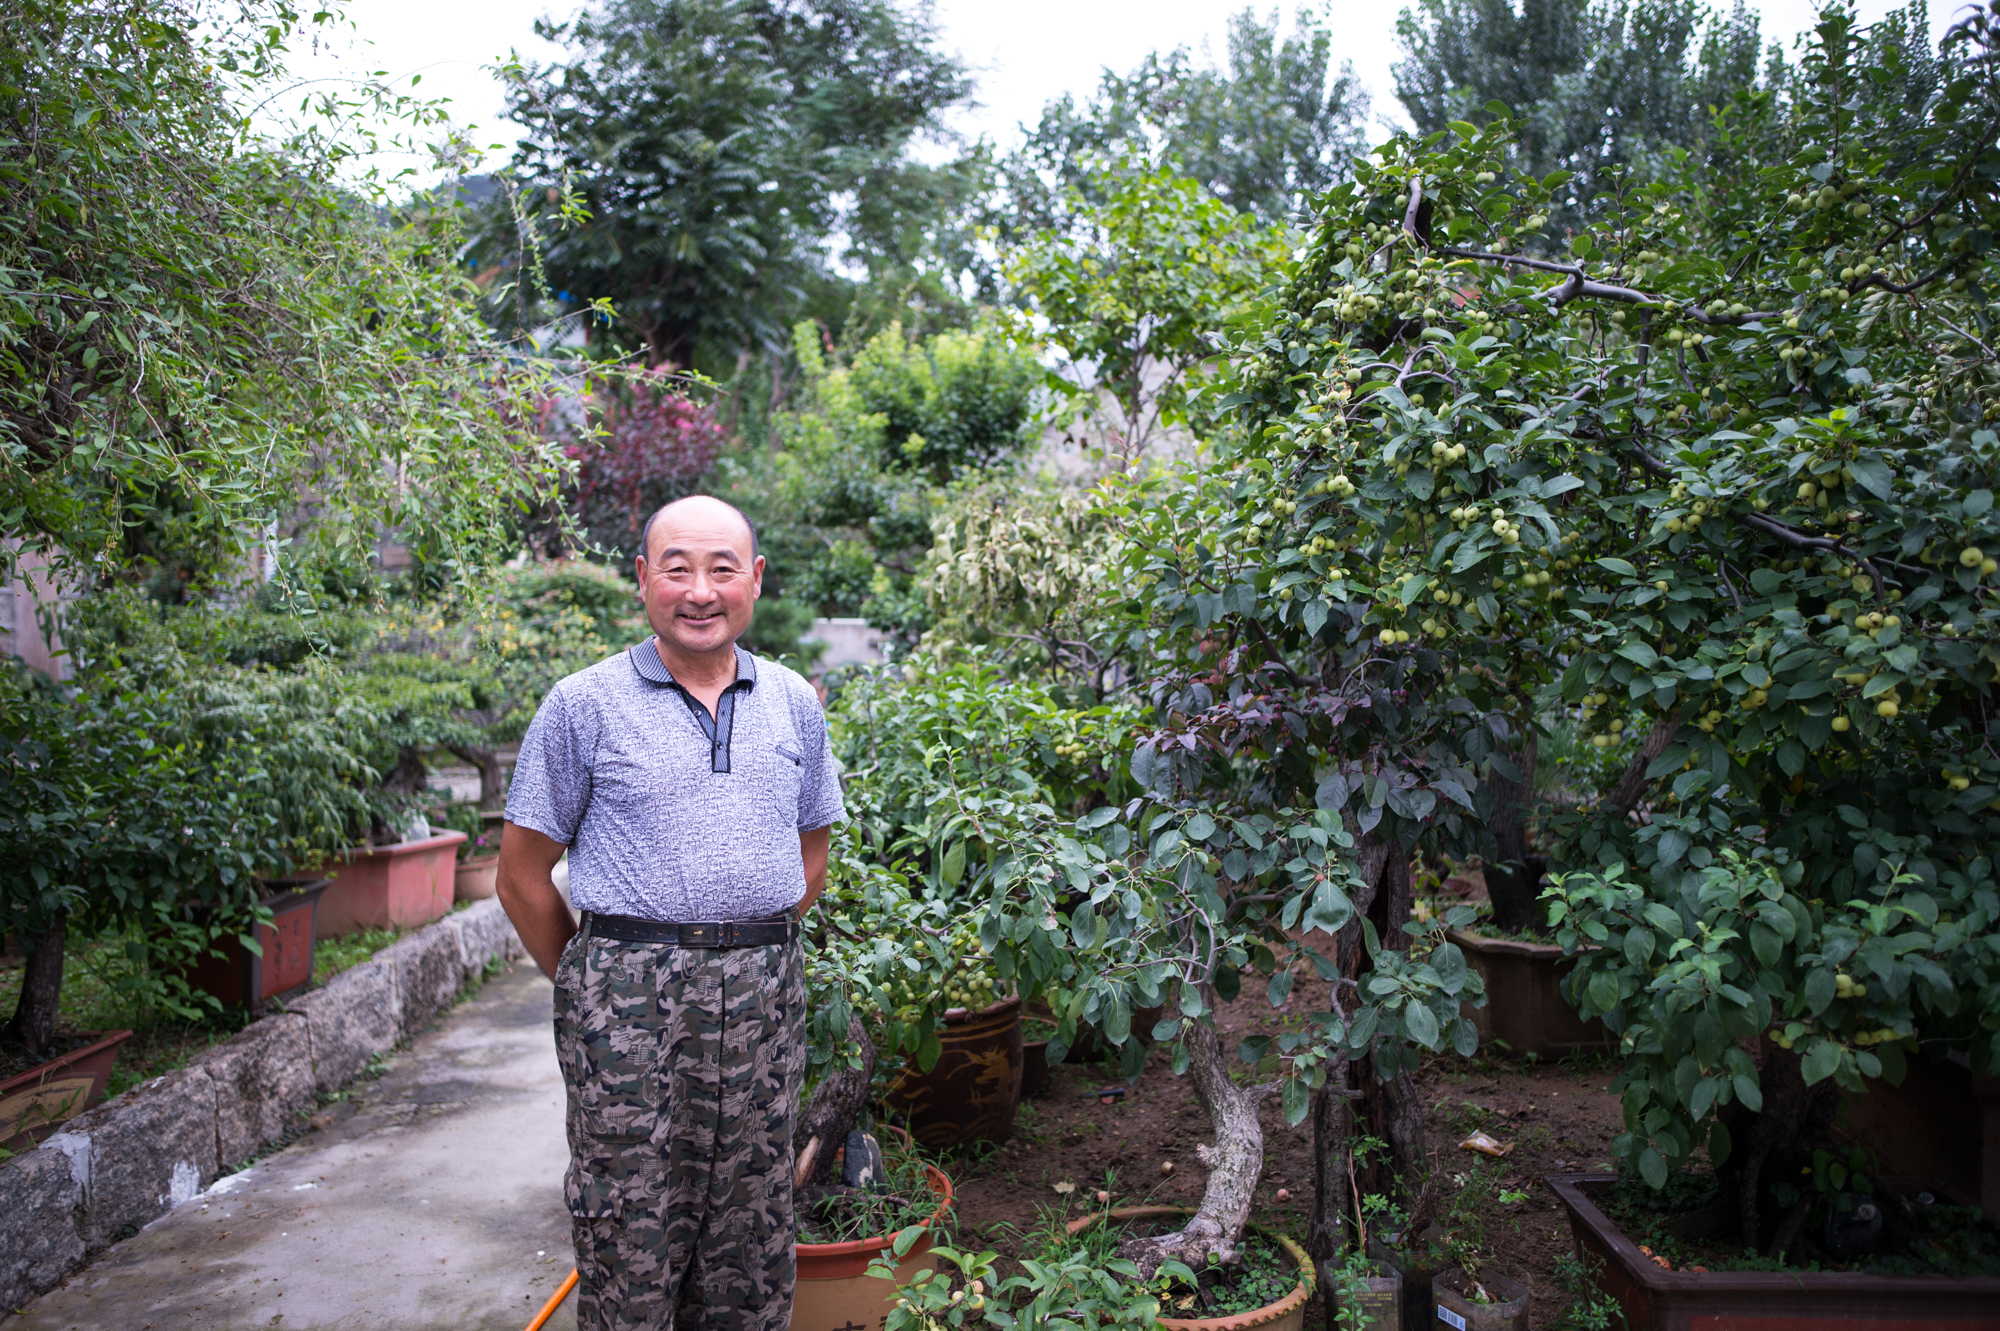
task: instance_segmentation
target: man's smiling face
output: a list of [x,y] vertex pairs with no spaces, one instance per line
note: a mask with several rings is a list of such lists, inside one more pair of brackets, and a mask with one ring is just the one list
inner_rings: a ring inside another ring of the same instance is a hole
[[648,554],[638,557],[636,569],[649,622],[664,648],[693,657],[728,651],[752,622],[754,603],[760,594],[764,559],[754,553],[753,538],[743,518],[726,504],[702,495],[667,506],[652,520]]

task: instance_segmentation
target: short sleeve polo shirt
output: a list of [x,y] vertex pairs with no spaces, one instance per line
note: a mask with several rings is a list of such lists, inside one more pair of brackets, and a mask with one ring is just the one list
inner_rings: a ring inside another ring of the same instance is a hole
[[674,680],[650,640],[560,681],[542,702],[522,743],[507,801],[506,818],[569,846],[571,902],[579,909],[658,920],[689,921],[752,919],[787,909],[802,899],[806,887],[798,832],[829,826],[845,815],[824,711],[812,686],[794,671],[736,648],[737,678],[723,693],[713,716]]

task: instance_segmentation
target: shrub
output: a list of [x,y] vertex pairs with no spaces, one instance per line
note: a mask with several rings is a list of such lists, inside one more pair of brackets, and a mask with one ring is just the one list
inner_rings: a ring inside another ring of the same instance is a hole
[[200,1008],[182,976],[184,969],[221,938],[249,934],[260,913],[258,879],[310,868],[365,830],[369,805],[363,789],[374,775],[353,742],[379,723],[373,711],[345,697],[333,672],[319,665],[295,675],[189,659],[167,644],[146,652],[117,650],[95,658],[72,684],[55,684],[17,664],[0,682],[0,845],[0,926],[16,932],[31,950],[27,980],[6,1037],[34,1052],[54,1034],[65,933],[127,929],[148,987],[140,1001],[190,1014]]

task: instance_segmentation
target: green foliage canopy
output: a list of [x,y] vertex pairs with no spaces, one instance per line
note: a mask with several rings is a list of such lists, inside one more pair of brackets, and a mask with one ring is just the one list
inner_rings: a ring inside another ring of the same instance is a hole
[[1074,206],[1065,195],[1074,188],[1089,196],[1095,185],[1087,165],[1093,159],[1135,155],[1198,182],[1218,198],[1270,225],[1292,219],[1306,196],[1345,178],[1348,161],[1365,148],[1368,98],[1349,64],[1333,69],[1334,37],[1322,18],[1301,6],[1292,36],[1281,38],[1276,13],[1265,23],[1248,8],[1229,17],[1224,67],[1197,67],[1185,48],[1150,55],[1128,76],[1105,70],[1095,97],[1080,106],[1070,94],[1050,103],[1020,149],[1003,163],[1006,214],[999,219],[1003,233],[1062,228]]
[[1192,377],[1223,348],[1223,333],[1252,317],[1260,295],[1281,269],[1288,248],[1286,232],[1231,209],[1191,179],[1129,155],[1092,164],[1089,189],[1072,189],[1070,225],[1033,234],[1009,254],[1005,273],[1018,296],[1023,338],[1037,333],[1061,359],[1048,384],[1069,399],[1072,417],[1090,427],[1121,467],[1130,469],[1165,429],[1184,423]]
[[359,556],[389,527],[446,562],[499,546],[512,511],[553,491],[561,460],[519,428],[537,374],[506,362],[479,317],[473,288],[455,262],[454,215],[448,208],[401,226],[381,220],[387,182],[372,174],[348,122],[367,110],[432,133],[440,127],[432,110],[365,87],[358,100],[321,99],[299,133],[277,142],[246,131],[243,107],[282,80],[285,41],[333,15],[306,18],[283,3],[254,4],[228,17],[171,5],[143,8],[85,0],[29,0],[11,10],[10,39],[0,51],[0,189],[11,224],[0,235],[0,533],[50,547],[80,570],[164,569],[179,583],[201,580],[251,541],[310,530]]
[[[1560,262],[1523,255],[1566,179],[1513,174],[1507,121],[1392,142],[1321,202],[1323,214],[1276,321],[1247,352],[1248,440],[1237,457],[1237,513],[1213,525],[1214,542],[1176,545],[1192,608],[1268,682],[1253,694],[1229,684],[1233,711],[1309,715],[1313,705],[1488,717],[1470,805],[1485,814],[1496,780],[1517,777],[1507,736],[1564,707],[1630,760],[1615,790],[1549,821],[1560,864],[1627,865],[1657,904],[1693,910],[1726,849],[1770,857],[1790,894],[1863,937],[1990,913],[2000,777],[1992,691],[2000,669],[1993,493],[2000,376],[1990,341],[2000,102],[1988,20],[1972,18],[1948,39],[1941,78],[1913,129],[1906,70],[1919,58],[1832,8],[1822,16],[1790,107],[1746,97],[1717,118],[1715,150],[1606,208]],[[1912,1005],[1889,968],[1853,1024],[1812,979],[1822,938],[1801,926],[1794,961],[1760,968],[1805,984],[1758,999],[1803,1028],[1772,1056],[1810,1088],[1885,1067],[1856,1028],[1968,1052],[1980,1068],[2000,1057],[1990,949],[1927,951],[1954,995]],[[1724,1064],[1695,1053],[1715,1099],[1698,1105],[1657,1056],[1670,1049],[1649,1017],[1624,1071],[1630,1155],[1678,1162],[1739,1093]],[[1448,805],[1375,794],[1390,771],[1436,763],[1421,731],[1384,751],[1381,776],[1321,785],[1322,808],[1390,807],[1421,838],[1457,816]],[[1313,701],[1336,651],[1343,682],[1373,672],[1410,690]],[[1229,727],[1174,722],[1156,748],[1216,752]],[[1619,987],[1629,1040],[1661,990]],[[1795,1132],[1808,1097],[1763,1132]],[[1673,1023],[1695,1023],[1699,1006],[1668,1006]]]
[[[783,348],[785,330],[828,267],[827,238],[842,230],[857,262],[902,260],[910,224],[893,204],[956,199],[959,191],[938,184],[955,167],[925,168],[908,155],[914,137],[938,130],[938,116],[970,94],[959,65],[937,50],[930,20],[883,0],[609,0],[566,24],[540,22],[537,32],[572,49],[564,63],[511,66],[510,114],[529,130],[483,235],[482,262],[514,269],[505,306],[524,324],[583,311],[607,297],[617,314],[611,323],[589,319],[588,334],[622,351],[641,351],[649,363],[690,366],[749,347]],[[545,275],[552,311],[519,283],[537,263]],[[563,220],[579,208],[588,216],[574,228]]]
[[[1622,171],[1628,178],[1651,179],[1678,149],[1705,150],[1714,137],[1709,110],[1759,86],[1760,37],[1757,17],[1740,2],[1725,16],[1693,0],[1525,0],[1518,8],[1502,0],[1422,0],[1416,10],[1402,10],[1397,31],[1405,58],[1395,67],[1396,93],[1419,133],[1430,134],[1457,120],[1483,122],[1497,101],[1517,123],[1511,154],[1519,170],[1541,177],[1561,169],[1569,173],[1558,217],[1568,222]],[[1783,82],[1784,64],[1774,48],[1767,83]]]

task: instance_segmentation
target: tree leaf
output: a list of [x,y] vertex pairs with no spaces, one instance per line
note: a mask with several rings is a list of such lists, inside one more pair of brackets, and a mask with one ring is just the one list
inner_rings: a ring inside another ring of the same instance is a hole
[[1284,1082],[1281,1093],[1282,1104],[1287,1123],[1295,1127],[1305,1119],[1310,1107],[1310,1094],[1303,1081],[1297,1077],[1287,1077]]
[[1833,1041],[1821,1038],[1816,1040],[1801,1062],[1802,1077],[1806,1085],[1813,1085],[1833,1075],[1841,1062],[1841,1047]]

